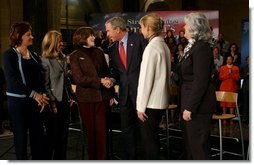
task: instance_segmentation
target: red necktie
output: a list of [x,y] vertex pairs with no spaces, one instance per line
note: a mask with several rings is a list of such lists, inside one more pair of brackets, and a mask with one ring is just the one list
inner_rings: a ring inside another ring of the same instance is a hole
[[124,42],[120,41],[119,53],[121,61],[125,69],[126,69],[126,57],[124,48],[123,43]]

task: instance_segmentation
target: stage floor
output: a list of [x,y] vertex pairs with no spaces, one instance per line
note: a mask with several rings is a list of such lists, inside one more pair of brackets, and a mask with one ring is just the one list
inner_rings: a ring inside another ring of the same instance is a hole
[[[160,160],[175,160],[180,161],[184,158],[182,157],[183,149],[183,141],[180,126],[178,122],[175,122],[175,124],[170,124],[169,131],[170,138],[169,141],[170,146],[169,155],[167,152],[167,147],[165,139],[165,127],[160,129],[160,137],[165,140],[161,140]],[[79,120],[75,122],[70,124],[70,128],[68,145],[67,158],[69,160],[87,160],[87,153],[86,149],[87,145],[87,141],[81,139],[84,139],[80,131],[80,127]],[[230,152],[241,153],[241,144],[239,140],[238,142],[240,136],[238,128],[238,124],[231,125],[227,124],[222,126],[223,130],[223,149]],[[115,115],[117,116],[113,116],[112,125],[112,149],[109,156],[109,159],[114,160],[122,159],[123,155],[123,148],[121,138],[120,125],[119,120],[119,116]],[[0,136],[0,160],[15,160],[15,152],[13,144],[13,135],[9,130],[5,130],[5,134]],[[218,122],[214,120],[212,125],[211,140],[211,144],[212,148],[219,148],[219,143]],[[243,130],[245,147],[246,153],[249,143],[249,124],[243,124]],[[242,157],[234,155],[227,154],[223,154],[223,160],[242,160]],[[219,155],[215,155],[217,156],[212,157],[213,160],[219,160]],[[142,155],[138,152],[137,158],[142,160]],[[219,152],[212,151],[213,155]]]

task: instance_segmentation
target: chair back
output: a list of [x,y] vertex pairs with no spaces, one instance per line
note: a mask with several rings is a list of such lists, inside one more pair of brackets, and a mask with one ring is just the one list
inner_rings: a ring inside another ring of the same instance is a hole
[[216,92],[216,99],[217,101],[228,102],[237,103],[238,94],[234,92],[217,91]]

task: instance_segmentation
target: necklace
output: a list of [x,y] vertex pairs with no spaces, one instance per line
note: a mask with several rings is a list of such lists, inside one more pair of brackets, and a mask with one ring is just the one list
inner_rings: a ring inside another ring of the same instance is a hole
[[16,49],[22,56],[22,58],[26,59],[30,59],[30,57],[29,50],[27,49],[24,51],[20,51],[17,47]]

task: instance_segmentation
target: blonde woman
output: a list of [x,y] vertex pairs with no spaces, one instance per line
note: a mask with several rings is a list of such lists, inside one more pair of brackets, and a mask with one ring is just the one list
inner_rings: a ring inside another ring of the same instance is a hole
[[50,98],[50,111],[47,111],[46,118],[46,132],[48,151],[48,159],[52,159],[61,160],[66,159],[67,142],[68,134],[68,128],[70,116],[70,107],[73,102],[72,98],[71,85],[67,73],[67,64],[65,56],[61,52],[63,45],[62,39],[62,35],[57,31],[53,30],[46,33],[42,42],[42,64],[43,68],[44,86],[45,87],[47,96]]
[[148,14],[140,19],[141,31],[145,39],[147,39],[149,43],[148,44],[144,51],[141,66],[138,86],[137,97],[137,114],[139,119],[139,123],[141,128],[141,136],[143,145],[144,159],[159,159],[159,148],[160,144],[158,136],[159,122],[159,111],[167,108],[169,104],[169,96],[171,68],[170,51],[164,40],[160,35],[163,28],[163,23],[162,19],[158,16],[154,14]]

